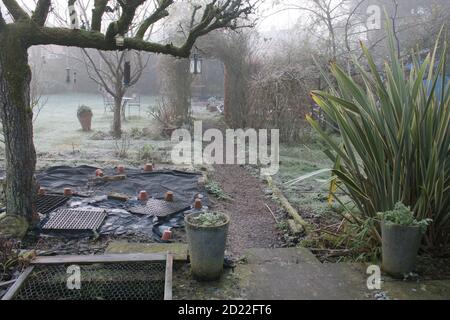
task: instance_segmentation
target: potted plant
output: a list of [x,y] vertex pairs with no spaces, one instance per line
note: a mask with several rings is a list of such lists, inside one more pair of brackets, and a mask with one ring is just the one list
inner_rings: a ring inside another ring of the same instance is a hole
[[191,266],[194,277],[199,280],[211,281],[220,278],[223,269],[224,255],[228,229],[230,219],[225,213],[202,212],[200,213],[194,213],[186,216],[185,220],[187,236]]
[[91,108],[87,106],[83,105],[82,105],[78,107],[77,114],[78,119],[82,127],[83,132],[84,131],[91,131],[91,125],[93,114]]
[[430,219],[416,220],[412,211],[402,203],[397,203],[393,210],[377,213],[381,220],[382,242],[382,262],[383,270],[388,273],[396,276],[407,274],[413,271],[415,266],[418,252],[420,247],[422,236],[426,232],[428,224],[432,221]]

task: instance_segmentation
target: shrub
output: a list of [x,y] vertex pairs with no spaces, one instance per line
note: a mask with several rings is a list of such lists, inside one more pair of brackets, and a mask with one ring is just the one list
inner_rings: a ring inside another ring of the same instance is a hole
[[128,154],[131,144],[130,138],[128,134],[122,134],[121,138],[117,139],[114,140],[114,152],[115,156],[119,158],[124,159],[128,157]]
[[138,152],[138,161],[144,160],[149,161],[155,160],[155,151],[154,147],[148,144],[146,144],[140,148]]
[[[313,99],[338,126],[341,136],[341,143],[335,142],[327,133],[323,131],[315,120],[308,118],[309,123],[321,134],[329,149],[325,152],[335,164],[333,172],[339,188],[349,195],[361,212],[361,216],[352,216],[353,220],[361,224],[367,219],[376,217],[376,213],[391,210],[398,201],[412,208],[416,220],[432,219],[433,222],[425,237],[426,245],[433,246],[448,244],[450,217],[450,161],[449,156],[450,134],[449,126],[450,118],[450,86],[445,84],[445,75],[447,48],[446,40],[439,50],[439,39],[433,51],[422,62],[418,55],[412,55],[412,69],[408,71],[398,57],[395,47],[395,37],[391,31],[389,37],[390,49],[390,63],[387,63],[383,73],[378,70],[373,58],[366,48],[362,46],[370,72],[366,70],[359,62],[355,61],[355,65],[365,85],[360,85],[340,67],[334,64],[330,67],[338,87],[329,92],[317,91],[312,92]],[[373,236],[379,240],[378,230],[373,230]],[[328,78],[330,88],[332,83]]]

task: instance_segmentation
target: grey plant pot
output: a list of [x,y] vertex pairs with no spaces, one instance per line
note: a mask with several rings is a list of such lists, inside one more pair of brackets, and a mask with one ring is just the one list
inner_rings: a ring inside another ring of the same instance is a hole
[[202,281],[211,281],[219,279],[223,271],[224,256],[228,229],[230,218],[226,215],[226,222],[219,226],[211,227],[203,227],[195,225],[190,222],[192,218],[200,214],[199,212],[185,216],[185,221],[187,236],[190,260],[192,272],[195,278]]
[[382,231],[382,267],[384,271],[394,276],[398,276],[412,272],[416,265],[417,255],[421,244],[422,234],[420,227],[416,226],[406,226],[387,224],[383,221],[381,225]]

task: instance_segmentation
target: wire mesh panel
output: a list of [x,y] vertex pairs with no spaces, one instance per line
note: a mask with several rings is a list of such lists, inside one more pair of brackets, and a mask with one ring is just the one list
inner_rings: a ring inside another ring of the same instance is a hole
[[154,199],[149,199],[146,204],[142,205],[135,206],[130,208],[129,211],[135,214],[139,214],[152,216],[159,217],[165,217],[169,215],[174,214],[186,210],[191,207],[185,203],[179,202],[170,202],[162,200]]
[[58,195],[47,194],[45,195],[38,195],[35,203],[37,212],[41,213],[42,214],[47,214],[51,212],[61,206],[65,204],[69,199],[69,198],[64,196]]
[[91,210],[69,209],[61,209],[51,215],[47,222],[44,224],[43,229],[46,230],[97,230],[100,226],[106,217],[106,212],[103,210]]
[[[14,294],[12,299],[17,300],[163,300],[165,291],[166,261],[148,261],[144,262],[101,263],[78,265],[61,264],[45,265],[36,265],[20,287]],[[79,279],[79,283],[75,282]]]

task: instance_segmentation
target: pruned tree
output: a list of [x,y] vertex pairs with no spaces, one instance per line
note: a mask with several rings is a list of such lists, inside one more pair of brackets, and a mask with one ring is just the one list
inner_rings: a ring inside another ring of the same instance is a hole
[[[68,0],[72,28],[54,27],[46,23],[51,12],[57,6],[56,1],[46,0],[38,0],[32,12],[28,11],[24,5],[15,0],[0,0],[9,15],[0,14],[0,111],[5,139],[6,171],[6,188],[5,193],[7,214],[17,214],[31,219],[33,211],[32,206],[34,190],[34,175],[36,163],[36,155],[33,139],[32,111],[30,101],[30,82],[31,76],[27,51],[31,46],[52,44],[56,45],[98,49],[108,51],[137,50],[171,55],[181,57],[188,57],[196,40],[214,30],[222,28],[236,28],[239,18],[247,18],[252,12],[254,5],[250,0],[210,0],[192,17],[196,23],[180,45],[143,40],[150,27],[170,15],[169,8],[176,2],[172,0],[163,0],[155,1],[155,6],[151,13],[141,17],[140,8],[147,0],[95,0],[90,17],[89,28],[77,29],[77,15],[74,6],[77,0]],[[112,21],[105,18],[106,11],[110,9],[110,5],[117,5],[121,17]],[[127,38],[126,34],[132,23],[136,23],[135,17],[140,17],[140,22],[135,36]]]
[[[190,123],[191,111],[191,88],[193,77],[190,73],[190,59],[179,59],[175,57],[167,56],[160,58],[159,67],[161,75],[161,87],[166,101],[162,104],[166,107],[171,108],[174,115],[174,123],[170,124],[178,127]],[[191,12],[193,17],[201,8],[198,4],[192,3],[185,3],[180,14],[178,21],[180,21],[179,25],[169,24],[164,28],[171,34],[171,41],[179,41],[180,36],[182,39],[195,25],[195,21],[184,12]]]
[[[125,117],[124,103],[123,99],[126,94],[140,79],[149,61],[149,56],[145,57],[138,51],[104,52],[99,50],[92,52],[83,48],[82,50],[87,73],[90,79],[94,81],[104,93],[112,97],[114,101],[113,112],[112,133],[114,138],[120,138],[122,133],[122,121]],[[124,65],[128,62],[133,66],[128,79],[126,79]]]

